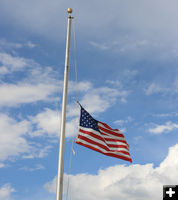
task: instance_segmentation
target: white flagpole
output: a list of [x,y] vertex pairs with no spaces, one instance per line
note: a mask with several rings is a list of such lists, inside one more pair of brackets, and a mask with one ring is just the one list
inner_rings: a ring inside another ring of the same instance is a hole
[[71,21],[73,17],[70,14],[72,13],[72,9],[70,8],[69,7],[67,11],[69,15],[68,16],[67,34],[66,45],[65,66],[64,73],[64,80],[63,91],[62,108],[61,127],[60,143],[59,150],[58,169],[57,181],[56,196],[56,200],[62,200],[63,186],[63,180],[64,162],[64,156],[65,138],[65,132],[66,114],[67,95],[68,84],[68,80],[69,62],[69,57],[70,41],[71,25]]

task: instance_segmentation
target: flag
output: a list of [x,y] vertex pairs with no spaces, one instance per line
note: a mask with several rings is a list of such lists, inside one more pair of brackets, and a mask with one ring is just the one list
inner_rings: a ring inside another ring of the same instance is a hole
[[79,127],[79,133],[76,140],[76,143],[108,156],[110,156],[125,160],[131,162],[132,162],[132,160],[129,151],[129,146],[123,134],[117,129],[113,129],[106,124],[102,122],[96,120],[81,106],[80,116]]

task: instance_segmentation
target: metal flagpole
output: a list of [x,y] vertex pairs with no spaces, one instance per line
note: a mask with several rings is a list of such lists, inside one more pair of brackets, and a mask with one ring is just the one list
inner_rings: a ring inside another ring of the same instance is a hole
[[67,34],[66,45],[65,66],[64,73],[64,81],[63,90],[62,109],[61,126],[61,130],[59,152],[58,168],[57,183],[56,196],[56,200],[62,200],[63,184],[63,180],[64,162],[64,156],[65,138],[65,132],[66,114],[67,95],[68,84],[68,80],[69,62],[69,55],[70,43],[71,25],[71,21],[73,17],[70,14],[72,13],[72,9],[70,8],[69,7],[67,11],[69,15],[68,16]]

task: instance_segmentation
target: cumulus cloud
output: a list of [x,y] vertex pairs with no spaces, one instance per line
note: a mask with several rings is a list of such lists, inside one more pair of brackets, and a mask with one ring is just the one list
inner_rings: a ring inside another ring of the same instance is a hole
[[88,91],[83,97],[81,101],[81,104],[85,107],[87,111],[91,113],[94,112],[102,112],[104,111],[112,105],[117,99],[117,97],[121,96],[121,99],[125,97],[126,94],[124,93],[120,94],[117,89],[115,89],[107,87],[102,87],[100,88],[92,88],[92,90]]
[[11,195],[12,192],[15,192],[15,189],[10,186],[12,185],[8,184],[3,185],[0,189],[0,200],[12,200]]
[[170,132],[176,129],[178,129],[178,124],[174,123],[173,123],[170,121],[166,122],[165,124],[161,125],[154,124],[154,127],[153,128],[149,128],[148,131],[149,132],[154,134],[158,134]]
[[25,140],[24,135],[30,132],[31,127],[28,121],[23,121],[19,122],[15,120],[4,114],[0,114],[0,160],[3,161],[10,158],[10,157],[17,156],[18,156],[29,151],[31,147],[30,146],[26,139]]
[[9,55],[11,54],[4,53],[0,53],[0,64],[1,62],[0,70],[0,74],[5,74],[10,73],[14,71],[18,71],[24,69],[25,66],[27,66],[27,60],[21,57],[16,57]]
[[[37,116],[33,117],[32,122],[35,126],[36,124],[36,132],[35,130],[32,134],[32,136],[45,136],[45,135],[49,137],[58,137],[58,136],[60,132],[61,114],[59,111],[52,110],[50,109],[46,109],[45,111],[38,114]],[[77,118],[73,118],[69,120],[67,120],[66,125],[66,137],[71,137],[77,134],[78,119]],[[75,115],[79,114],[79,108],[75,114]]]
[[[79,92],[81,92],[81,99],[80,103],[88,112],[98,114],[105,111],[107,109],[111,106],[120,98],[121,102],[123,97],[125,100],[125,93],[123,94],[119,93],[117,89],[110,88],[108,87],[104,87],[94,88],[90,82],[83,82],[79,83]],[[61,111],[57,110],[54,110],[47,108],[45,110],[32,117],[32,116],[29,117],[34,125],[36,126],[36,130],[31,134],[34,136],[40,136],[45,134],[51,137],[55,136],[55,137],[59,135],[60,130],[61,116]],[[79,110],[79,105],[75,104],[71,104],[67,105],[67,110],[66,135],[67,137],[71,137],[76,135],[77,134],[78,124],[79,114],[80,108]],[[84,90],[84,89],[86,85],[86,90]]]
[[58,136],[60,128],[60,121],[61,113],[58,111],[53,110],[46,108],[45,111],[42,112],[36,115],[37,116],[30,117],[32,121],[33,124],[36,124],[38,130],[33,133],[31,133],[35,136],[40,136],[45,133],[50,136]]
[[[86,173],[74,175],[69,175],[70,181],[70,192],[72,196],[72,199],[83,200],[81,199],[92,200],[112,200],[117,200],[118,198],[128,200],[132,199],[135,200],[140,200],[142,199],[147,200],[151,199],[156,200],[162,198],[162,193],[163,185],[172,184],[177,184],[178,170],[177,166],[178,164],[177,153],[178,155],[178,143],[174,146],[169,148],[169,151],[167,156],[158,167],[154,168],[153,164],[144,164],[146,165],[135,164],[128,166],[122,165],[118,165],[114,166],[101,170],[100,169],[96,175]],[[44,187],[50,192],[55,193],[56,189],[56,177],[50,182],[46,183]],[[64,186],[66,187],[67,179],[67,175],[65,175],[65,182]],[[66,188],[63,189],[66,191]]]
[[53,93],[57,91],[57,86],[52,84],[46,85],[48,84],[43,83],[35,85],[31,84],[20,83],[18,84],[1,84],[0,87],[0,92],[2,96],[1,97],[0,102],[0,106],[18,106],[19,104],[28,103],[33,103],[42,100],[42,101],[46,101],[50,100],[49,96],[53,94]]
[[31,121],[24,120],[20,121],[18,121],[5,114],[0,114],[0,167],[6,167],[5,161],[12,160],[19,158],[29,159],[36,158],[42,158],[48,155],[51,150],[52,146],[50,145],[43,145],[37,142],[31,140],[30,137],[32,130],[32,125]]
[[39,64],[32,60],[26,59],[22,57],[16,57],[6,53],[0,53],[0,62],[2,65],[0,68],[0,75],[4,75],[4,74],[16,77],[15,72],[20,71],[23,73],[23,77],[12,83],[2,82],[1,81],[0,88],[1,97],[0,102],[0,106],[17,106],[24,103],[33,103],[39,101],[46,101],[53,100],[52,96],[58,91],[61,86],[61,82],[56,80],[56,78],[51,74],[54,74],[52,68],[48,67],[42,68]]

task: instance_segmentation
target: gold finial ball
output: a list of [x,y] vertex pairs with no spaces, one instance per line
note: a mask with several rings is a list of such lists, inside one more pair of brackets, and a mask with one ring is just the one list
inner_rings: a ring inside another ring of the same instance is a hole
[[67,11],[70,15],[72,12],[72,8],[68,8]]

